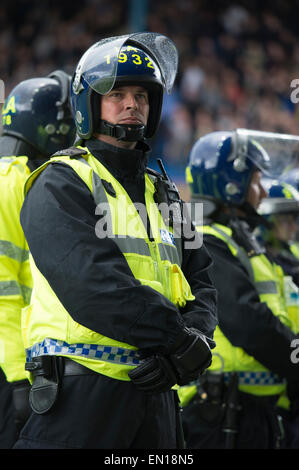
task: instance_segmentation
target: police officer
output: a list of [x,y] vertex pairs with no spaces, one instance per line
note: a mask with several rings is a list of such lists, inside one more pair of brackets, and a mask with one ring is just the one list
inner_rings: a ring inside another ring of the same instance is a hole
[[285,273],[290,275],[297,286],[299,286],[299,253],[298,246],[296,242],[296,236],[298,229],[298,225],[297,221],[299,213],[299,194],[295,187],[283,181],[273,180],[265,180],[265,185],[268,191],[268,197],[263,200],[258,211],[261,215],[265,216],[269,222],[269,226],[262,226],[260,229],[261,235],[268,253],[278,265],[282,266]]
[[290,328],[290,322],[281,293],[281,281],[275,266],[269,261],[254,235],[253,230],[262,220],[256,211],[261,201],[267,194],[261,183],[262,171],[266,171],[270,157],[258,141],[245,132],[214,132],[199,139],[192,148],[187,169],[187,180],[190,186],[193,203],[203,202],[204,212],[204,226],[197,229],[203,231],[205,244],[213,260],[211,276],[218,292],[218,325],[215,332],[216,347],[214,351],[212,364],[207,373],[196,384],[181,390],[180,395],[184,407],[183,418],[187,447],[200,448],[275,448],[282,446],[281,418],[277,416],[275,405],[279,396],[285,389],[285,379],[298,383],[298,366],[291,361],[291,343],[296,337]]
[[70,77],[65,72],[58,70],[46,77],[33,78],[21,82],[13,89],[7,98],[2,109],[3,131],[0,140],[0,179],[1,191],[0,214],[0,253],[1,257],[0,268],[0,360],[1,374],[0,448],[11,448],[15,442],[18,434],[30,411],[28,399],[29,389],[28,373],[25,372],[25,354],[21,334],[21,308],[29,304],[32,287],[32,279],[29,265],[28,248],[19,218],[23,197],[23,186],[30,172],[46,161],[50,155],[63,145],[71,145],[75,137],[75,127],[69,105],[69,91]]
[[[32,255],[33,276],[36,288],[24,319],[24,339],[27,357],[27,366],[33,382],[30,399],[33,412],[22,431],[15,448],[174,448],[182,443],[177,416],[177,395],[171,387],[191,381],[210,364],[213,332],[216,324],[215,292],[208,275],[211,260],[205,248],[200,246],[198,237],[191,226],[180,235],[179,230],[185,220],[176,188],[165,176],[146,169],[149,147],[145,140],[153,136],[158,126],[164,89],[170,91],[175,78],[177,66],[177,52],[173,43],[166,37],[157,33],[136,33],[129,35],[105,39],[91,46],[79,61],[71,84],[72,106],[81,145],[61,151],[29,178],[25,190],[27,194],[22,210],[21,221]],[[173,204],[174,210],[162,212]]]
[[[299,255],[297,245],[295,241],[298,228],[297,221],[299,210],[299,193],[292,185],[281,180],[273,180],[265,179],[265,186],[267,189],[268,197],[264,198],[258,209],[259,214],[263,215],[266,223],[258,228],[258,234],[264,244],[266,250],[267,256],[281,268],[281,274],[283,285],[283,289],[287,311],[292,323],[292,329],[297,335],[299,332]],[[294,398],[291,405],[286,392],[279,399],[277,404],[279,413],[283,418],[286,438],[286,446],[289,448],[298,448],[299,438],[299,396]]]

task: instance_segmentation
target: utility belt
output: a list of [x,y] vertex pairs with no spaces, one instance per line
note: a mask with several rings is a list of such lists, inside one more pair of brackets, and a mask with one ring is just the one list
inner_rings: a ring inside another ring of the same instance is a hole
[[[279,395],[272,395],[260,396],[240,391],[239,386],[245,379],[248,380],[247,373],[234,372],[224,373],[222,372],[214,373],[206,371],[193,385],[196,385],[197,391],[190,403],[194,413],[198,414],[201,420],[207,424],[209,423],[213,426],[220,426],[223,433],[225,448],[236,448],[236,443],[239,426],[239,414],[245,404],[254,402],[257,406],[273,408],[274,413]],[[269,372],[265,372],[255,373],[251,372],[251,379],[254,385],[259,384],[264,384],[265,379],[271,385],[281,379]],[[277,446],[278,448],[283,437],[283,433],[280,428],[279,416],[277,418],[278,422],[277,429]]]
[[26,363],[25,369],[33,375],[33,383],[30,390],[29,397],[29,402],[32,410],[38,414],[44,414],[52,408],[57,400],[58,395],[60,388],[62,377],[68,376],[91,375],[99,375],[98,373],[68,358],[60,356],[40,356],[31,358],[31,361]]
[[234,385],[238,390],[238,395],[248,397],[248,400],[264,403],[275,404],[277,400],[278,394],[260,395],[244,392],[239,390],[240,385],[255,385],[268,386],[282,384],[283,380],[276,374],[267,371],[259,372],[211,372],[207,371],[192,385],[196,385],[197,392],[193,400],[208,400],[211,402],[219,404],[223,403],[227,389],[234,380]]

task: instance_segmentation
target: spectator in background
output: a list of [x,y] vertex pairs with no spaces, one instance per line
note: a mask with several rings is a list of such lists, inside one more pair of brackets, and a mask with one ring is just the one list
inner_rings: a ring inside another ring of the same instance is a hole
[[[174,148],[176,134],[170,130],[169,113],[163,110],[160,131],[152,143],[154,155],[156,148],[164,157],[166,162],[174,166],[179,159],[181,166],[185,166],[187,159],[187,150],[199,136],[206,133],[197,127],[203,124],[209,131],[226,129],[240,123],[245,127],[294,134],[298,134],[299,112],[290,99],[291,91],[290,82],[299,76],[298,64],[299,50],[297,43],[298,34],[295,9],[298,0],[291,2],[272,1],[271,8],[257,1],[245,2],[239,0],[237,4],[228,6],[219,0],[190,0],[183,2],[176,0],[151,0],[148,4],[147,31],[159,31],[167,35],[178,45],[180,56],[180,68],[176,84],[176,101],[187,108],[192,117],[191,131],[185,138],[191,141],[183,146],[180,156],[173,159],[169,152]],[[104,0],[73,0],[71,10],[67,2],[48,0],[27,2],[23,0],[2,0],[0,11],[0,78],[5,81],[7,95],[17,82],[35,75],[45,75],[55,68],[63,67],[68,73],[72,70],[84,50],[96,41],[108,35],[124,34],[128,32],[128,21],[131,5],[130,0],[110,0],[109,5]]]

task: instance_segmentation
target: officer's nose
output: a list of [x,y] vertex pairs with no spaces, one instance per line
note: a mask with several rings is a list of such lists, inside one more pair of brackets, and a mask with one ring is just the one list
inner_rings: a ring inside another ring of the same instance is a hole
[[268,197],[268,192],[264,186],[260,183],[260,198],[263,199],[267,197]]
[[126,109],[136,109],[138,108],[138,104],[134,94],[132,93],[127,93],[125,99],[125,105]]

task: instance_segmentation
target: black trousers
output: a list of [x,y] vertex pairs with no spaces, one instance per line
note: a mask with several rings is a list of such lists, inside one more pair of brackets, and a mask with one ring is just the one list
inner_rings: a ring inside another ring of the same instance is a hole
[[17,430],[15,422],[15,411],[13,403],[12,390],[12,386],[8,381],[7,383],[4,373],[0,367],[0,449],[7,449],[12,448],[17,438]]
[[162,394],[148,395],[138,391],[131,382],[115,380],[100,374],[94,375],[68,376],[63,377],[57,401],[49,411],[41,416],[33,412],[27,421],[14,448],[19,449],[130,449],[171,449],[176,448],[176,417],[175,392],[171,391]]
[[7,382],[6,378],[1,368],[0,371],[0,449],[11,449],[17,440],[20,431],[30,414],[28,398],[30,385],[27,380],[11,383]]
[[[277,397],[257,397],[244,393],[239,393],[239,399],[240,409],[237,421],[237,431],[235,443],[235,449],[272,449],[282,447],[283,449],[285,445],[276,407]],[[223,431],[225,409],[218,405],[212,405],[208,403],[202,403],[192,400],[183,410],[182,416],[184,433],[186,442],[186,448],[193,449],[224,449],[226,445],[225,440],[225,434]]]

